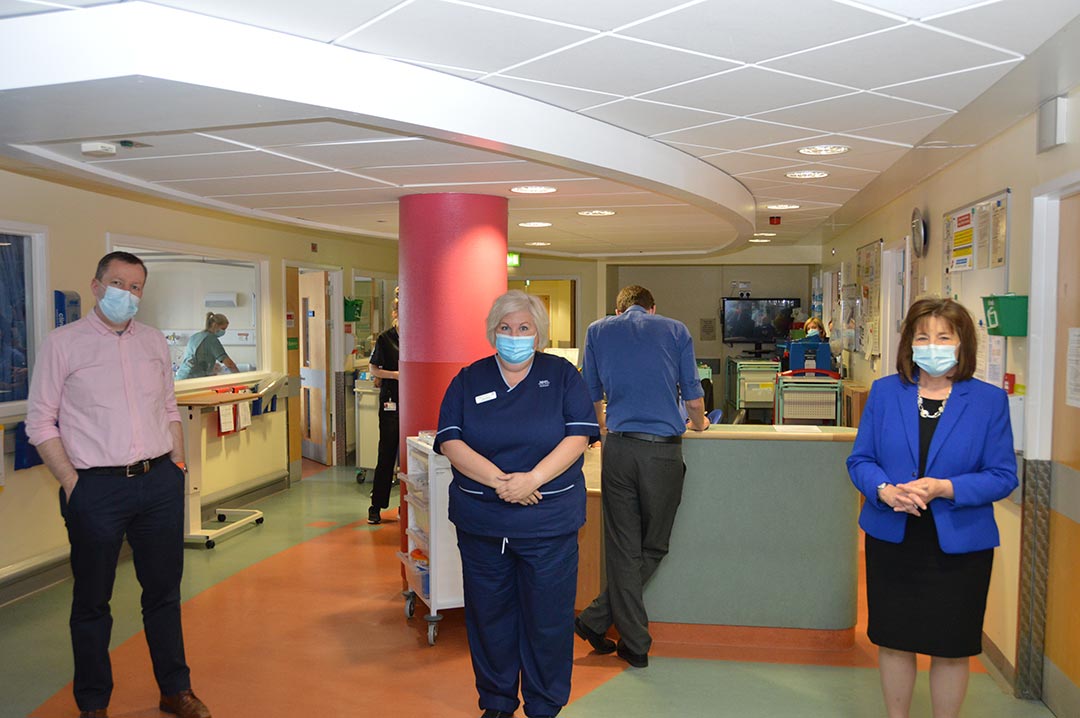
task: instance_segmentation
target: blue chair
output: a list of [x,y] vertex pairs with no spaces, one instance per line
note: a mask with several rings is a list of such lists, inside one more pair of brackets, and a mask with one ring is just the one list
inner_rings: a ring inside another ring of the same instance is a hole
[[832,357],[829,343],[822,342],[814,342],[800,341],[789,344],[789,370],[796,370],[806,369],[808,361],[812,362],[811,368],[828,371],[832,371]]
[[715,409],[707,414],[710,424],[718,424],[722,423],[723,413],[721,409]]

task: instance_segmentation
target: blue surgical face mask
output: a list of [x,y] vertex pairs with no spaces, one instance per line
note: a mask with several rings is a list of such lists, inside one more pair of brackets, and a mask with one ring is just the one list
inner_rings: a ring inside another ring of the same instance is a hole
[[522,336],[513,336],[497,333],[495,347],[500,357],[508,364],[519,364],[528,360],[534,352],[536,335]]
[[139,298],[127,291],[114,286],[107,286],[104,296],[98,301],[97,305],[108,320],[116,324],[122,324],[133,318],[138,310]]
[[820,333],[818,329],[811,329],[806,332],[806,336],[807,338],[819,336],[821,334]]
[[224,336],[226,332],[224,329],[220,329],[213,332],[216,337],[220,338]]
[[935,377],[943,376],[957,364],[957,345],[940,345],[930,344],[928,345],[916,345],[912,347],[913,355],[913,360],[922,370]]

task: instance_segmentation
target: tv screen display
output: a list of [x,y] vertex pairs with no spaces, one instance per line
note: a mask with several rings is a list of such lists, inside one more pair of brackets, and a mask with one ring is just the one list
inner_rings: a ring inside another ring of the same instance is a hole
[[800,298],[755,298],[751,299],[723,298],[723,343],[773,343],[788,337],[792,325],[794,321],[793,314],[801,305]]

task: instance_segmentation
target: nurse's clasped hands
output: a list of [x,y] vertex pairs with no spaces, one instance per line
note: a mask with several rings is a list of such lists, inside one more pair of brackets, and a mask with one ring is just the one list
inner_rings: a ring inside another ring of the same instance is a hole
[[534,476],[533,472],[515,472],[498,476],[499,482],[495,487],[496,494],[505,502],[526,505],[536,505],[543,497],[537,489],[542,482]]

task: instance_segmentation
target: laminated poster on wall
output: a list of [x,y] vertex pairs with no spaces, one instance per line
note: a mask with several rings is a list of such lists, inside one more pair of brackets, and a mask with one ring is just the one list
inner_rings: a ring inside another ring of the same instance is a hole
[[1080,408],[1080,328],[1069,328],[1068,333],[1066,393],[1066,402],[1068,406]]

